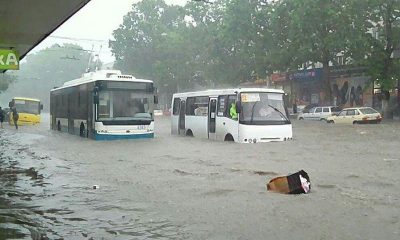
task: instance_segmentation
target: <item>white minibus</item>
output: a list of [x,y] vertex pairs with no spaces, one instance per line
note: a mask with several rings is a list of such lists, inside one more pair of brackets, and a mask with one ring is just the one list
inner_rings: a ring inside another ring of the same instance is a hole
[[288,116],[287,108],[285,102],[285,94],[282,90],[262,88],[236,88],[234,89],[224,89],[193,92],[177,93],[173,95],[172,103],[171,126],[171,133],[176,134],[226,141],[233,141],[243,143],[254,143],[292,140],[292,126]]

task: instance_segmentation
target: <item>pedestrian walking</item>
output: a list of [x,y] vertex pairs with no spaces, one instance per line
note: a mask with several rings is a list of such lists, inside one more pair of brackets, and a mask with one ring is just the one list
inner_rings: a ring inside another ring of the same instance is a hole
[[18,123],[19,115],[16,109],[16,107],[13,107],[12,110],[12,115],[14,116],[12,116],[14,124],[17,130],[18,128]]
[[5,116],[4,112],[0,106],[0,127],[3,128],[3,123]]

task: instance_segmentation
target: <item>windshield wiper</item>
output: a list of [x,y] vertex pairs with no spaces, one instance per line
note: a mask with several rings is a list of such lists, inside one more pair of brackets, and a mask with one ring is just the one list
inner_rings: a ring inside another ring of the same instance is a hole
[[251,118],[250,123],[254,122],[253,121],[254,111],[255,107],[258,102],[255,102],[253,106],[252,107]]
[[287,116],[280,111],[280,110],[273,106],[269,104],[267,105],[279,113],[286,121],[290,122],[290,121]]

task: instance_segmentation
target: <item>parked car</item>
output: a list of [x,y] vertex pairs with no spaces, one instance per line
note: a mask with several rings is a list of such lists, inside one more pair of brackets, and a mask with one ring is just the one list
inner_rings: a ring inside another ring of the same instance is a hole
[[358,107],[356,108],[346,108],[342,110],[339,114],[332,116],[328,117],[327,120],[328,123],[347,123],[351,124],[372,123],[380,123],[382,119],[382,117],[380,113],[374,109],[369,107]]
[[314,107],[308,110],[302,110],[304,111],[297,116],[298,120],[325,120],[330,116],[334,115],[340,112],[340,108],[336,106],[325,106],[323,107]]
[[318,104],[310,104],[306,105],[297,105],[297,113],[305,112],[309,112],[310,109],[318,106]]
[[155,109],[154,112],[154,116],[162,116],[163,115],[163,111],[159,109]]

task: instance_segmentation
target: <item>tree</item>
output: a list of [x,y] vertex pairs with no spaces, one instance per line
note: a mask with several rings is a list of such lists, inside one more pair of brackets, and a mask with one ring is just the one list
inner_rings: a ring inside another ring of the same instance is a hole
[[15,76],[5,73],[0,73],[0,94],[8,89],[9,85],[15,80]]
[[274,62],[275,66],[281,64],[283,68],[293,69],[297,69],[306,63],[322,63],[323,81],[325,90],[327,97],[326,102],[332,101],[329,73],[330,74],[329,63],[336,64],[335,58],[338,54],[342,54],[346,58],[352,54],[350,50],[351,35],[357,30],[353,23],[351,1],[341,0],[282,0],[273,5],[271,14],[274,40],[279,49],[283,49],[283,57],[281,57],[279,51],[273,51],[273,58],[277,57],[278,62]]
[[110,46],[117,59],[117,68],[130,71],[135,76],[155,79],[160,87],[168,86],[170,90],[177,91],[198,87],[213,86],[222,84],[233,86],[242,81],[248,80],[255,76],[266,77],[266,37],[260,32],[265,31],[265,24],[267,20],[262,11],[267,7],[267,1],[253,0],[242,1],[236,0],[216,0],[211,4],[199,1],[188,2],[184,7],[170,6],[166,5],[163,0],[148,0],[133,5],[132,11],[125,16],[123,24],[114,32],[115,41],[110,41]]
[[367,58],[361,61],[368,67],[368,72],[374,82],[375,81],[379,84],[382,90],[383,109],[385,117],[391,117],[391,110],[388,103],[390,96],[389,90],[393,89],[400,78],[400,58],[395,58],[394,53],[396,49],[400,49],[400,0],[369,0],[365,9],[366,15],[363,23],[370,29],[371,35],[368,39],[368,43],[369,47],[366,50]]
[[256,76],[265,77],[266,73],[266,59],[267,45],[268,41],[263,37],[263,32],[268,21],[267,16],[263,14],[267,5],[264,1],[248,0],[244,1],[238,0],[231,0],[227,1],[222,1],[221,5],[223,10],[220,19],[215,40],[217,45],[214,52],[214,57],[220,64],[216,65],[224,72],[219,75],[221,80],[230,83],[236,84],[242,81],[247,81]]
[[169,6],[162,0],[147,0],[132,5],[132,10],[124,18],[123,24],[117,29],[113,33],[115,41],[110,41],[109,44],[116,59],[116,67],[126,72],[131,73],[137,77],[154,79],[161,85],[165,84],[177,86],[179,82],[184,83],[184,72],[188,69],[184,68],[189,49],[186,48],[186,41],[182,34],[185,27],[184,16],[182,8],[178,6]]

